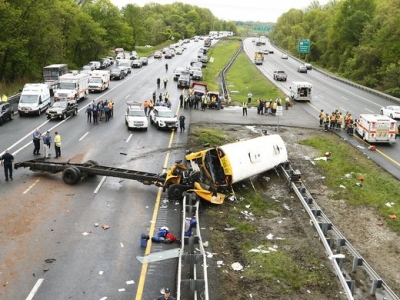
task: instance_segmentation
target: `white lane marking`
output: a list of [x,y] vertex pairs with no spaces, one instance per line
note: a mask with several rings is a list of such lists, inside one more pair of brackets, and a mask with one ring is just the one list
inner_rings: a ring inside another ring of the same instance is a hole
[[124,98],[127,99],[131,96],[129,95],[128,95]]
[[366,108],[364,109],[371,113],[375,113],[371,110]]
[[132,136],[132,135],[131,133],[126,141],[126,143],[128,143]]
[[94,192],[96,194],[97,194],[105,180],[106,180],[106,176],[103,176],[102,180],[100,182],[96,188]]
[[347,101],[348,99],[348,98],[341,96],[341,98]]
[[325,97],[321,95],[319,95],[320,98],[325,99]]
[[348,112],[347,111],[347,110],[341,107],[339,107],[340,110]]
[[32,300],[36,293],[39,288],[43,282],[44,280],[45,279],[42,278],[38,279],[38,280],[34,286],[26,299],[27,300]]
[[34,183],[27,188],[23,193],[24,194],[28,193],[40,180],[38,178]]
[[84,139],[89,133],[90,132],[86,132],[79,140],[80,141]]

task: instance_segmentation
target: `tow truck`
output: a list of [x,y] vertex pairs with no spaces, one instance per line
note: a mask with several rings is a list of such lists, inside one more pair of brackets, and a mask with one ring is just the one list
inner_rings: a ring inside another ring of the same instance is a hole
[[72,185],[77,183],[84,177],[92,177],[98,175],[136,180],[146,185],[154,185],[167,190],[168,198],[172,200],[181,200],[187,192],[192,192],[205,200],[215,204],[222,204],[230,190],[234,191],[232,185],[240,181],[251,178],[287,162],[288,157],[285,145],[281,137],[275,134],[255,138],[219,146],[196,152],[189,152],[185,157],[185,164],[182,164],[182,160],[176,161],[174,165],[161,174],[145,172],[99,165],[96,161],[90,160],[82,164],[65,162],[55,162],[38,159],[15,163],[15,169],[24,167],[34,171],[48,172],[53,174],[62,172],[63,182]]

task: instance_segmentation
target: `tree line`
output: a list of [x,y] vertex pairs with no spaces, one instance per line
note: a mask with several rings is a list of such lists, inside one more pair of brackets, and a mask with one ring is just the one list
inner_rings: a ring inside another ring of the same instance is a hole
[[134,4],[129,4],[120,9],[108,0],[0,0],[0,18],[1,22],[0,43],[0,83],[7,84],[22,80],[42,80],[42,68],[47,65],[55,63],[67,63],[71,69],[79,69],[90,61],[97,60],[110,54],[110,50],[119,47],[132,50],[139,45],[156,45],[171,40],[177,40],[191,37],[195,35],[206,35],[212,30],[236,32],[236,27],[234,23],[219,20],[207,9],[177,2],[169,5],[162,5],[153,3],[140,7]]
[[[279,18],[270,37],[275,44],[296,56],[298,43],[302,39],[310,39],[311,43],[310,52],[307,56],[307,61],[314,63],[325,69],[363,85],[379,90],[400,98],[400,63],[398,50],[400,45],[400,0],[331,0],[327,5],[320,5],[318,1],[313,1],[306,10],[291,9]],[[306,56],[302,54],[302,59]]]

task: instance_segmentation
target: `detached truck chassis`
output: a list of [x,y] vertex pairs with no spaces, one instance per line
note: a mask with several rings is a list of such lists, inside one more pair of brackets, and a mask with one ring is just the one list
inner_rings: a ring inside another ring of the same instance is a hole
[[190,170],[178,161],[165,173],[160,174],[110,167],[99,165],[96,161],[90,160],[82,164],[43,161],[43,159],[38,159],[15,163],[14,168],[28,168],[33,171],[46,172],[54,174],[62,172],[62,177],[64,182],[71,185],[77,184],[83,177],[92,177],[98,175],[136,180],[146,185],[154,185],[168,190],[168,195],[169,199],[179,200],[183,198],[185,192],[195,187],[195,181],[199,181],[199,174]]

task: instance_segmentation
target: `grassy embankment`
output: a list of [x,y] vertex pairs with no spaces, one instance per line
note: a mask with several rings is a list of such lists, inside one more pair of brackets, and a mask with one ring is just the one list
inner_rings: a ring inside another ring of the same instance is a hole
[[[333,158],[329,162],[317,161],[317,166],[325,176],[324,182],[330,189],[333,200],[343,200],[354,206],[354,217],[357,217],[357,206],[367,206],[374,207],[384,223],[396,233],[400,234],[400,206],[398,200],[400,196],[400,188],[398,180],[394,178],[350,145],[342,141],[337,136],[333,135],[329,137],[317,137],[303,141],[302,144],[310,146],[320,151],[322,157],[327,150],[333,153]],[[257,212],[257,217],[268,219],[273,217],[268,212],[272,210],[277,211],[283,210],[275,202],[264,200],[259,193],[249,192],[239,192],[236,196],[245,198],[243,202],[235,203],[234,207],[226,202],[225,222],[236,228],[236,234],[240,234],[242,240],[238,246],[243,257],[254,265],[259,265],[260,269],[250,268],[245,272],[246,276],[263,281],[264,284],[269,285],[275,280],[281,278],[290,287],[284,292],[289,293],[304,285],[322,288],[327,287],[329,280],[328,275],[321,270],[309,271],[299,267],[290,251],[281,250],[270,255],[260,255],[249,253],[249,249],[257,247],[261,244],[267,247],[273,244],[255,239],[253,234],[257,232],[257,225],[242,219],[238,218],[238,211],[246,210],[245,206],[251,204],[252,212]],[[233,102],[240,102],[246,99],[248,91],[252,91],[254,100],[260,97],[264,99],[284,96],[270,83],[264,77],[244,54],[240,54],[229,70],[227,76],[230,89],[239,91],[231,94]],[[215,58],[215,63],[210,63],[204,73],[209,84],[212,79],[215,85],[219,72],[236,51],[238,42],[222,41],[210,49],[210,56]],[[235,138],[217,129],[200,129],[192,128],[191,145],[208,143],[216,145],[230,142]],[[312,256],[304,258],[303,265],[314,265],[316,258]],[[217,243],[224,233],[214,231],[212,239]],[[221,218],[220,212],[209,210],[210,214],[214,214],[214,218]],[[362,187],[357,186],[360,177],[365,178]],[[387,207],[386,202],[394,202],[395,206]],[[397,215],[398,219],[390,219],[388,215]],[[351,179],[345,179],[344,174],[351,174]],[[290,239],[284,242],[290,244]],[[345,190],[340,185],[346,186]]]
[[[259,98],[266,100],[280,98],[283,100],[287,97],[283,92],[278,89],[260,73],[258,69],[250,58],[242,51],[236,59],[234,64],[230,67],[226,74],[226,81],[231,99],[232,104],[239,105],[244,101],[247,101],[247,95],[250,91],[253,95],[252,103],[254,106]],[[203,71],[204,79],[209,86],[209,90],[219,90],[218,79],[219,74],[236,53],[240,46],[240,39],[236,38],[229,38],[229,39],[219,41],[215,46],[211,47],[207,54],[209,58],[213,57],[213,62],[209,62],[207,66]],[[268,56],[265,56],[264,64],[268,64]]]

